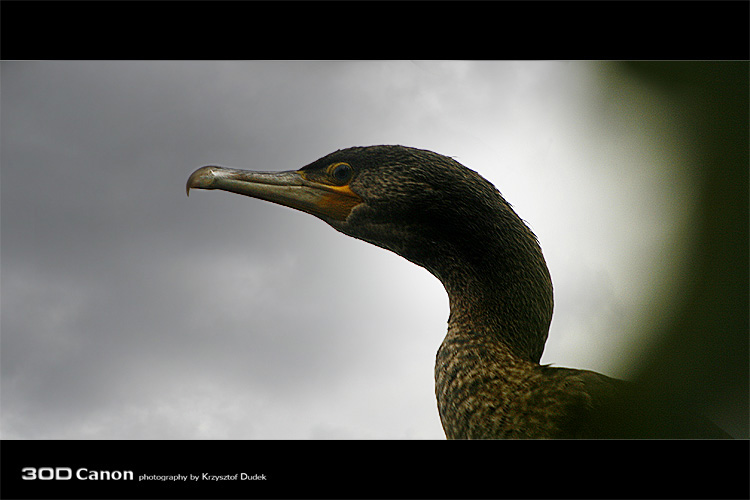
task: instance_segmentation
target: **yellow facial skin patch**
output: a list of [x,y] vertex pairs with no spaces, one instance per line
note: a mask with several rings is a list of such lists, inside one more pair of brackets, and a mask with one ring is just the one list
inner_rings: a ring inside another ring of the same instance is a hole
[[347,184],[343,186],[325,186],[325,190],[330,192],[322,194],[318,206],[323,213],[338,220],[345,220],[353,208],[362,202],[361,198],[353,192],[351,190]]

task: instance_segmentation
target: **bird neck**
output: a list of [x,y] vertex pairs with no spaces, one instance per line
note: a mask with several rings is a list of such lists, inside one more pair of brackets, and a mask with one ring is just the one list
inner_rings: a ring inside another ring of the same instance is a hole
[[512,217],[481,232],[481,239],[463,240],[458,244],[452,244],[446,251],[448,258],[444,256],[431,266],[431,270],[442,282],[449,297],[450,311],[448,334],[467,333],[483,337],[486,341],[503,343],[519,359],[539,363],[547,337],[553,309],[552,282],[537,239],[524,223],[511,211]]

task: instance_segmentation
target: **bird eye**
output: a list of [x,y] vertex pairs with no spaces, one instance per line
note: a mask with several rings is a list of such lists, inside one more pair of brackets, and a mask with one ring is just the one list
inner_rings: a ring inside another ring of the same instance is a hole
[[338,182],[343,183],[347,182],[350,178],[353,172],[352,168],[349,164],[345,163],[338,163],[332,164],[329,168],[329,172],[332,178]]

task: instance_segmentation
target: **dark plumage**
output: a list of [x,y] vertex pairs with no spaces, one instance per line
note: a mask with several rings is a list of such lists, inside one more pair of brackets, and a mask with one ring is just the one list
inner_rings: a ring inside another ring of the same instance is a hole
[[192,174],[186,188],[221,189],[271,201],[312,213],[345,234],[392,251],[427,269],[443,283],[451,302],[447,334],[436,356],[435,378],[439,413],[447,438],[723,437],[727,436],[702,418],[683,415],[659,399],[647,400],[632,385],[592,372],[539,365],[553,312],[553,296],[551,278],[536,237],[490,182],[452,159],[432,152],[400,146],[372,146],[338,150],[294,172],[262,173],[205,166]]

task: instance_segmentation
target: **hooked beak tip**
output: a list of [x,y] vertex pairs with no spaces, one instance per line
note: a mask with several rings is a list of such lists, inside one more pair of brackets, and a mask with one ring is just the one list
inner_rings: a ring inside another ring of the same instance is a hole
[[211,188],[214,178],[213,168],[209,166],[206,166],[199,168],[192,173],[188,179],[186,185],[186,193],[188,197],[191,188],[198,188],[207,189]]

